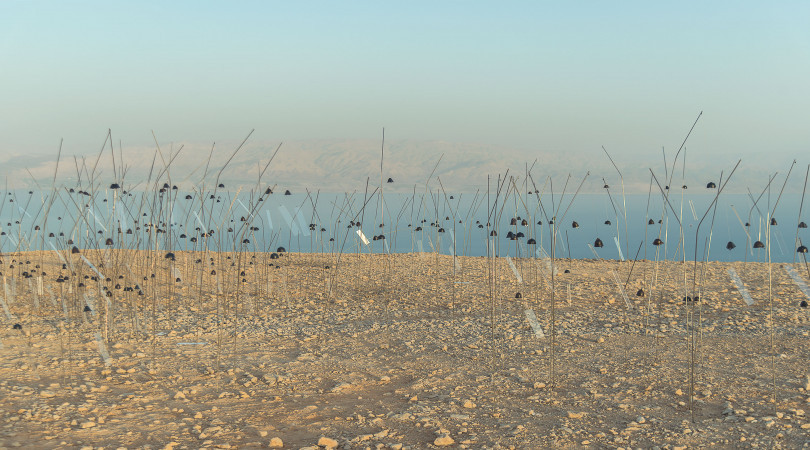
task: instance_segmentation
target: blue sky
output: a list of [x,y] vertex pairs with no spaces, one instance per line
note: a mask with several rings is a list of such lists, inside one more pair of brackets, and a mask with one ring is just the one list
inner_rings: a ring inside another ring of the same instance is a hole
[[391,139],[436,140],[493,144],[525,152],[556,151],[600,154],[602,144],[623,158],[647,155],[656,162],[662,145],[675,150],[700,110],[705,112],[690,142],[691,148],[718,158],[751,157],[764,152],[779,162],[805,156],[810,145],[807,120],[810,103],[810,3],[806,2],[426,2],[116,2],[112,1],[50,2],[2,0],[0,12],[0,154],[54,154],[61,137],[67,153],[96,153],[109,127],[124,145],[150,145],[152,129],[164,141],[224,142],[241,140],[253,127],[257,141],[378,138],[383,126]]

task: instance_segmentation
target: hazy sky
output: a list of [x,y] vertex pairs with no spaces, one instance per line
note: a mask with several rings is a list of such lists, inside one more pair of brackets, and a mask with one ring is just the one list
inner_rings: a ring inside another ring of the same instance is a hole
[[55,153],[60,137],[65,139],[65,153],[97,153],[109,127],[125,146],[150,144],[153,129],[161,141],[237,142],[255,127],[254,140],[377,138],[383,125],[391,139],[440,140],[495,144],[520,150],[598,152],[603,144],[619,155],[659,155],[661,146],[675,149],[701,110],[705,112],[688,145],[704,154],[721,157],[768,152],[771,158],[801,158],[810,147],[810,2],[713,1],[663,2],[460,2],[299,1],[291,2],[108,1],[52,2],[1,0],[0,5],[0,153]]

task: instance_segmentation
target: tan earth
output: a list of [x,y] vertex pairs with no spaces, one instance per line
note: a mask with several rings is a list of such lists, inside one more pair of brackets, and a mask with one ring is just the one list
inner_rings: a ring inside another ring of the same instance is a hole
[[[798,448],[810,446],[810,339],[810,309],[799,307],[805,296],[783,265],[748,262],[703,264],[645,261],[557,260],[552,284],[551,260],[529,259],[494,259],[426,254],[377,255],[283,254],[275,260],[265,253],[176,253],[176,262],[154,252],[88,250],[78,254],[62,253],[66,269],[53,253],[4,254],[0,344],[0,447],[41,448],[555,448],[648,448],[739,447]],[[755,303],[748,307],[729,274],[730,267],[738,273]],[[792,266],[800,278],[809,279],[804,261]],[[85,255],[109,281],[98,276],[81,257]]]

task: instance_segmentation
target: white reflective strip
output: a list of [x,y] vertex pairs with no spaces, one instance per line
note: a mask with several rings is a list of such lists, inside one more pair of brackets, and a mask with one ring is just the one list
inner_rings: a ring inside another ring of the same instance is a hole
[[103,223],[102,222],[95,214],[91,209],[86,210],[93,216],[96,222],[104,231],[105,232],[107,232],[107,230]]
[[85,292],[83,297],[87,306],[90,308],[92,315],[95,318],[97,316],[97,312],[93,301],[91,297],[86,293]]
[[754,304],[754,300],[752,299],[745,286],[743,282],[738,275],[734,268],[730,268],[728,271],[729,274],[743,298],[748,307]]
[[536,337],[541,339],[546,337],[541,327],[533,310],[531,309],[526,309],[525,314],[530,325]]
[[0,302],[2,302],[2,306],[5,314],[8,321],[12,321],[15,319],[14,318],[10,312],[7,305],[5,301],[1,296],[0,298]]
[[266,213],[266,217],[268,221],[268,229],[271,230],[272,230],[273,226],[271,216],[269,210],[266,209],[265,211]]
[[785,269],[790,277],[792,278],[794,282],[797,286],[805,295],[810,300],[810,288],[807,284],[793,267],[789,265],[785,265]]
[[369,245],[370,242],[369,241],[366,237],[361,230],[357,229],[356,232],[360,239],[365,245]]
[[620,260],[623,261],[625,260],[624,256],[622,252],[618,238],[614,236],[614,240],[620,257]]
[[250,211],[241,200],[237,198],[237,202],[250,214]]
[[298,222],[304,236],[308,236],[310,235],[309,228],[308,224],[305,224],[303,220],[303,214],[302,216],[301,211],[300,209],[296,212],[295,216]]
[[58,251],[52,242],[48,241],[49,244],[62,262],[63,264],[67,265],[67,262],[63,257]]
[[80,254],[81,259],[100,277],[100,281],[106,280],[106,277],[102,274],[99,271],[83,254]]
[[279,205],[278,209],[284,220],[287,224],[291,231],[293,235],[297,236],[299,234],[298,227],[293,221],[293,219],[287,208],[283,205]]
[[204,233],[207,233],[207,230],[197,213],[196,211],[193,211],[193,213],[197,221],[201,228]]
[[520,283],[522,282],[522,278],[512,260],[510,256],[506,255],[506,260],[512,270],[513,273],[518,282]]
[[108,366],[111,365],[111,361],[110,356],[106,347],[99,332],[95,332],[95,337],[98,344],[100,354],[104,362],[104,364]]

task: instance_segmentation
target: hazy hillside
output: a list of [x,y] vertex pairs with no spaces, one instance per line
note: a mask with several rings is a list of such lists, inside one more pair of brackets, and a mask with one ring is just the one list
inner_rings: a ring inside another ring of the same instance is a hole
[[[402,140],[386,142],[382,173],[383,181],[393,177],[394,184],[385,183],[385,190],[401,192],[424,189],[425,182],[436,167],[430,186],[439,189],[438,178],[447,190],[465,190],[486,189],[488,175],[492,176],[492,184],[508,170],[522,185],[528,166],[539,190],[551,179],[556,192],[562,190],[567,180],[569,192],[575,189],[589,172],[582,192],[599,192],[606,181],[616,191],[620,190],[618,174],[600,148],[575,153],[544,150],[532,152],[493,146],[439,141],[416,141]],[[367,178],[372,187],[380,184],[381,142],[373,140],[308,140],[284,142],[260,183],[299,192],[305,189],[335,192],[363,191]],[[174,143],[161,145],[160,153],[153,147],[115,149],[117,176],[120,182],[121,159],[125,168],[124,187],[142,187],[150,175],[166,177],[163,168],[168,164],[171,183],[190,190],[204,179],[207,185],[212,185],[238,144],[217,144],[211,153],[211,144]],[[279,142],[248,142],[221,172],[220,181],[231,188],[255,186],[260,172],[278,146]],[[50,186],[56,165],[54,156],[11,155],[1,162],[10,187],[22,188]],[[84,156],[62,155],[56,182],[74,186],[79,178],[86,184],[94,167],[98,185],[103,186],[115,180],[110,149],[100,153],[96,152]],[[622,172],[627,192],[646,192],[650,189],[651,167],[662,185],[666,184],[662,155],[659,150],[645,157],[613,155]],[[685,178],[682,163],[678,164],[672,184],[679,187],[684,183],[693,189],[704,188],[708,181],[718,181],[722,170],[727,176],[736,161],[715,162],[706,160],[706,156],[688,154]],[[767,182],[769,170],[785,175],[789,166],[768,168],[760,162],[743,162],[735,175],[729,191],[745,192],[748,187],[759,191]],[[790,190],[801,189],[804,169],[797,166],[791,179]]]

